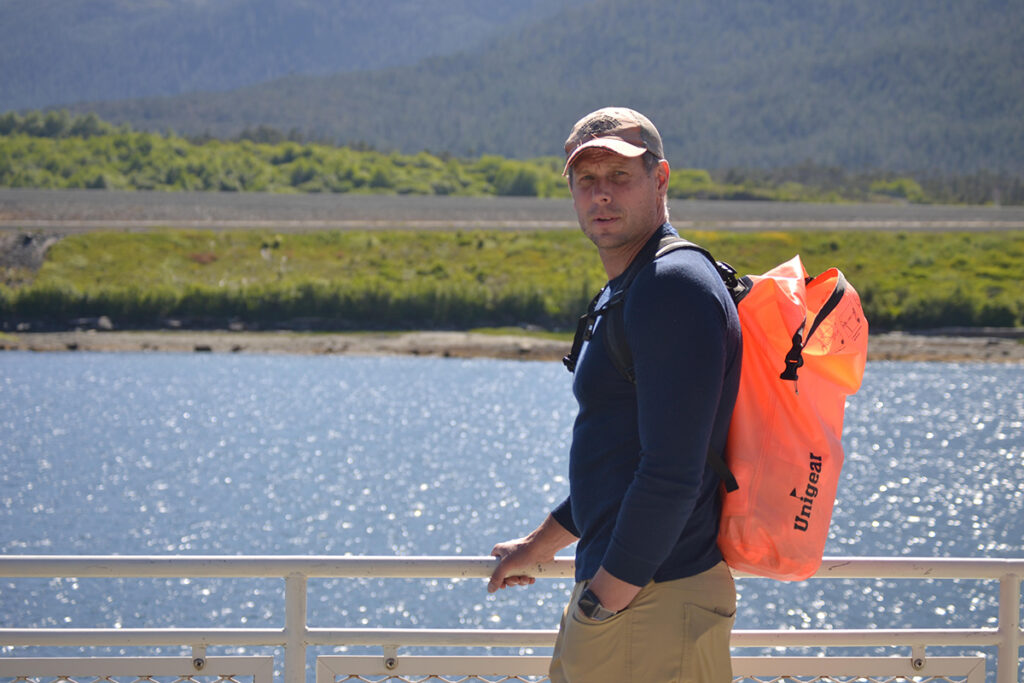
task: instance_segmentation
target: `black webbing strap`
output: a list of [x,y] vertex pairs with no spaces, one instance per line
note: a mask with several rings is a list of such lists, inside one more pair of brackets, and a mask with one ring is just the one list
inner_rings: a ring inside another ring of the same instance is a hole
[[[645,245],[644,249],[635,257],[625,272],[620,286],[607,302],[597,309],[597,304],[607,288],[602,288],[589,304],[587,312],[579,318],[570,353],[563,358],[563,363],[570,372],[575,372],[583,342],[587,341],[591,338],[597,319],[611,311],[609,318],[617,317],[618,330],[624,330],[624,321],[622,317],[623,302],[630,285],[640,270],[654,259],[663,244],[670,241],[686,241],[674,236],[667,236],[657,243]],[[616,337],[608,346],[612,360],[618,370],[631,381],[632,359],[626,340],[620,331],[621,340]],[[609,328],[616,326],[610,322],[605,327],[607,336]]]
[[578,319],[577,326],[570,352],[567,356],[563,357],[563,363],[570,373],[574,373],[578,362],[579,356],[583,343],[591,338],[593,331],[594,324],[598,315],[595,310],[596,306],[604,291],[603,287],[592,300],[588,306],[587,312]]
[[707,459],[709,464],[721,480],[727,492],[733,492],[739,489],[738,483],[721,454],[709,448],[707,455]]
[[838,275],[837,280],[832,292],[813,319],[811,326],[805,338],[803,334],[804,324],[799,327],[792,340],[792,346],[785,359],[786,367],[780,375],[780,379],[793,381],[797,381],[797,371],[803,364],[802,351],[819,326],[837,307],[845,295],[848,287],[848,283],[843,274],[837,271]]
[[[621,375],[627,379],[630,383],[635,384],[636,380],[633,361],[630,347],[625,336],[624,305],[608,306],[607,317],[604,332],[606,349],[612,362]],[[625,299],[625,290],[620,290],[620,299]]]
[[641,270],[656,259],[672,251],[684,248],[696,250],[711,258],[708,252],[694,243],[673,235],[667,235],[653,245],[648,245],[634,259],[625,273],[616,295],[615,304],[623,303],[623,305],[616,305],[610,300],[606,306],[608,317],[604,330],[606,345],[610,358],[621,375],[635,385],[636,380],[632,353],[625,334],[624,301],[629,288]]

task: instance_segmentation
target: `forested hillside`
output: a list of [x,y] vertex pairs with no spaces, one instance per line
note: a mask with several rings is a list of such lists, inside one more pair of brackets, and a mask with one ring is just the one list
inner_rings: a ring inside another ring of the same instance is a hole
[[227,93],[138,100],[76,108],[149,129],[232,136],[261,123],[309,136],[406,152],[430,150],[468,156],[490,153],[525,158],[556,154],[571,124],[584,112],[609,103],[628,104],[649,113],[663,132],[670,161],[676,166],[711,168],[777,166],[809,161],[848,168],[967,173],[979,170],[1024,172],[1024,3],[1013,0],[921,0],[912,3],[887,0],[762,0],[661,2],[657,0],[593,0],[465,53],[428,59],[413,66],[319,77],[293,76]]
[[72,102],[231,89],[291,74],[328,74],[416,63],[426,56],[448,54],[463,50],[527,20],[536,21],[578,0],[518,0],[506,3],[471,0],[245,0],[1,0],[0,5],[0,110],[33,108]]
[[[243,131],[237,140],[183,138],[175,135],[132,131],[125,123],[116,128],[92,114],[71,117],[66,111],[30,112],[23,116],[12,113],[0,115],[0,187],[281,192],[463,195],[568,196],[561,155],[519,161],[491,155],[463,159],[424,152],[407,155],[305,142],[299,137],[264,127]],[[984,172],[962,175],[923,174],[916,178],[885,172],[851,173],[839,168],[804,163],[767,170],[734,168],[714,171],[674,167],[667,192],[671,198],[730,199],[820,202],[892,202],[1024,205],[1024,177]]]

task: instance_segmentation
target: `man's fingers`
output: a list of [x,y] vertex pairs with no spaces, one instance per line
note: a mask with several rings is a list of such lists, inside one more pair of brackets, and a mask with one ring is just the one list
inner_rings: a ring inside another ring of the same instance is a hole
[[508,576],[499,582],[493,581],[489,582],[488,587],[488,592],[493,593],[500,589],[512,586],[527,585],[532,585],[536,580],[532,577],[521,575],[516,575],[514,576]]
[[521,567],[514,567],[514,562],[510,559],[514,553],[509,552],[506,548],[496,547],[492,554],[499,559],[499,563],[492,574],[488,584],[488,592],[493,593],[500,589],[510,586],[523,585],[529,585],[534,583],[535,579],[529,576],[520,574],[509,574],[509,570],[518,569],[521,571]]
[[505,584],[506,586],[515,585],[532,585],[536,580],[531,576],[521,575],[512,576],[506,577]]
[[501,555],[494,555],[500,559],[498,566],[495,569],[490,578],[488,585],[488,593],[495,593],[499,588],[503,588],[506,580],[507,580],[504,563],[504,557]]

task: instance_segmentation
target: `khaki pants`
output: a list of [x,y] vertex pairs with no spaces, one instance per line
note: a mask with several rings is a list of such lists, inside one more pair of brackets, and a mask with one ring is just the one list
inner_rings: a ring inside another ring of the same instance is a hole
[[593,622],[579,613],[577,599],[586,586],[586,582],[578,583],[563,615],[550,669],[551,683],[729,683],[732,678],[729,642],[736,606],[736,593],[731,573],[724,562],[696,576],[660,583],[651,582],[643,588],[627,609],[602,622]]

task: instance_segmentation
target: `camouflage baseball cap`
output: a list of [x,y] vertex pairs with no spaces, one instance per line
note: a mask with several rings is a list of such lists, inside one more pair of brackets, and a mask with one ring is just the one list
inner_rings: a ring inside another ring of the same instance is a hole
[[643,115],[631,109],[616,107],[609,107],[600,109],[585,116],[575,124],[565,144],[565,150],[567,157],[563,175],[567,174],[569,169],[583,151],[590,148],[601,148],[626,157],[639,157],[649,150],[659,159],[663,159],[664,155],[661,137],[653,123]]

